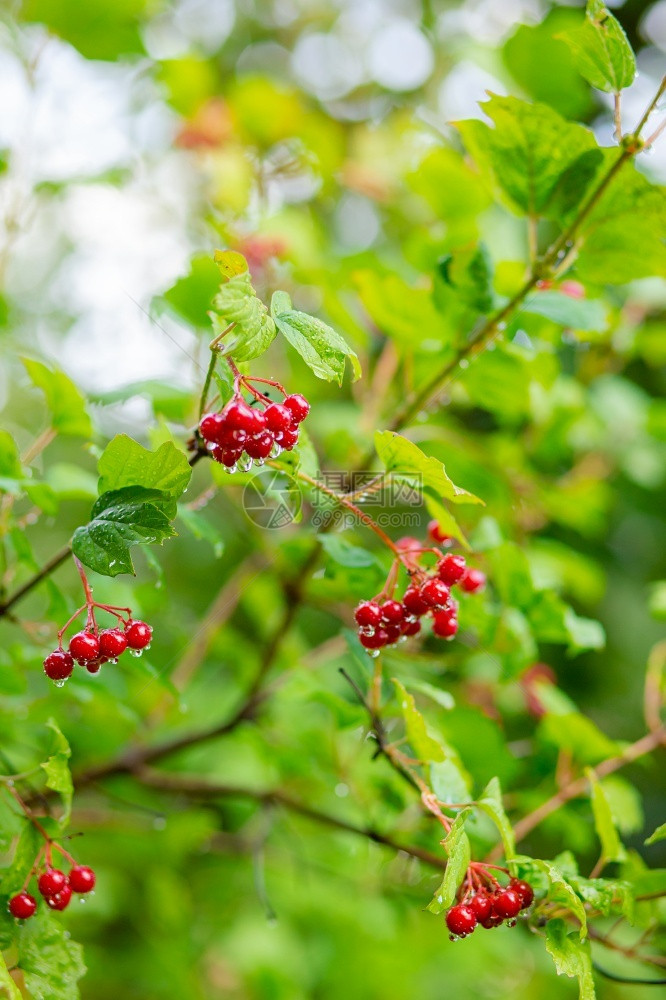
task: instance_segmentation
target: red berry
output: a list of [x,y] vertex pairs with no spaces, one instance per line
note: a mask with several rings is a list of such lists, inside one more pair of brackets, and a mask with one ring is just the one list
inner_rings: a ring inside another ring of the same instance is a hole
[[449,931],[454,935],[458,937],[465,937],[472,933],[477,923],[477,919],[474,912],[470,906],[462,904],[451,907],[446,916],[446,921]]
[[373,650],[378,649],[386,645],[389,640],[389,636],[386,630],[381,627],[371,634],[366,634],[362,632],[359,635],[359,639],[362,645],[367,649]]
[[99,636],[99,644],[100,652],[104,657],[114,659],[122,654],[127,647],[127,639],[124,633],[118,628],[102,631]]
[[483,590],[486,583],[486,575],[481,571],[474,568],[468,568],[465,573],[460,582],[461,588],[466,592],[471,593],[475,593]]
[[255,407],[250,407],[250,411],[252,415],[252,422],[251,433],[255,435],[266,429],[266,425],[265,412]]
[[400,602],[393,600],[387,600],[381,605],[382,621],[383,624],[397,624],[401,623],[404,617],[404,610],[403,606]]
[[386,624],[381,631],[385,631],[386,635],[386,645],[391,645],[395,644],[402,634],[402,624]]
[[202,437],[208,442],[217,443],[220,441],[220,435],[224,430],[225,424],[224,417],[219,413],[206,414],[200,421],[199,428]]
[[356,622],[360,627],[367,628],[371,627],[376,628],[380,623],[382,619],[382,611],[379,605],[373,601],[367,601],[359,604],[354,613],[354,617]]
[[448,586],[440,580],[435,578],[431,578],[424,583],[420,589],[420,596],[430,607],[439,608],[444,608],[448,603],[450,596],[450,591]]
[[414,586],[409,586],[405,592],[403,598],[403,604],[407,612],[412,615],[420,616],[424,614],[428,611],[430,606],[427,602],[421,595],[420,590]]
[[292,428],[293,416],[292,411],[284,405],[277,403],[271,403],[264,412],[265,419],[267,428],[274,433]]
[[148,646],[151,641],[153,630],[151,626],[141,621],[132,621],[126,626],[125,633],[127,644],[130,649],[140,650]]
[[422,550],[423,546],[419,539],[408,536],[398,539],[395,544],[398,549],[408,552],[410,551],[417,552]]
[[291,411],[292,416],[295,423],[301,423],[307,416],[310,410],[310,405],[303,395],[299,394],[293,394],[284,399],[283,404],[287,409]]
[[517,879],[512,879],[509,888],[519,895],[521,902],[521,909],[525,909],[530,906],[534,898],[534,891],[531,885],[525,881]]
[[441,529],[437,520],[433,519],[428,524],[428,534],[433,541],[441,545],[447,546],[453,543],[454,539],[450,536],[445,534]]
[[503,922],[503,918],[493,913],[489,916],[479,921],[485,929],[489,929],[500,926]]
[[421,631],[421,622],[417,620],[407,621],[403,624],[402,629],[402,634],[409,636],[413,636],[417,634]]
[[69,650],[72,656],[79,661],[95,660],[99,655],[99,640],[97,636],[90,632],[86,631],[81,631],[73,636],[69,644]]
[[492,915],[493,907],[491,898],[485,892],[478,892],[471,900],[469,904],[477,919],[477,921],[481,923]]
[[299,434],[298,429],[289,429],[275,433],[275,440],[283,449],[288,451],[292,450],[298,442]]
[[46,657],[43,662],[44,671],[47,676],[54,681],[65,680],[70,677],[73,671],[74,661],[70,653],[63,650],[55,650]]
[[61,911],[65,910],[71,901],[72,890],[66,882],[60,892],[55,895],[47,897],[46,900],[47,905],[52,909],[57,911]]
[[564,280],[561,284],[559,289],[561,293],[573,298],[578,299],[585,298],[585,287],[580,282],[573,280]]
[[239,460],[243,452],[243,445],[235,448],[224,446],[218,446],[212,450],[211,455],[214,460],[228,468],[232,468]]
[[219,436],[219,443],[223,448],[242,451],[244,445],[248,438],[248,434],[246,430],[241,430],[225,427]]
[[54,896],[60,892],[67,882],[67,878],[63,872],[57,869],[49,868],[39,877],[38,884],[38,888],[41,895],[45,897]]
[[81,894],[88,893],[94,889],[96,882],[96,876],[94,870],[90,867],[78,865],[72,868],[68,877],[68,883],[72,891]]
[[443,582],[450,586],[460,581],[464,575],[466,570],[466,563],[464,557],[460,555],[448,554],[439,562],[437,569],[439,577]]
[[99,673],[102,664],[106,662],[106,659],[99,659],[92,661],[86,661],[80,665],[85,665],[87,672],[91,674],[95,674]]
[[8,908],[10,912],[15,918],[23,920],[28,919],[34,915],[37,906],[35,898],[26,892],[20,892],[9,900]]
[[243,430],[249,433],[253,431],[255,424],[255,417],[253,411],[242,398],[236,398],[226,405],[222,413],[226,428],[233,430]]
[[507,888],[495,895],[493,899],[493,914],[504,919],[510,919],[518,915],[522,907],[522,901],[520,896],[513,888]]
[[263,430],[247,440],[245,447],[246,452],[252,459],[265,459],[269,455],[274,443],[274,439],[269,430]]
[[434,634],[438,637],[447,639],[451,639],[457,634],[458,628],[458,622],[455,610],[447,609],[437,612],[433,616],[433,624],[432,629]]

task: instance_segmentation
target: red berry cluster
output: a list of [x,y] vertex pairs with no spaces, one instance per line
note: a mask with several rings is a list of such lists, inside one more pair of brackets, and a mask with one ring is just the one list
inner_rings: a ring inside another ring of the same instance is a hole
[[[96,878],[93,868],[74,864],[67,876],[63,871],[48,865],[38,878],[37,886],[48,907],[53,910],[62,911],[68,907],[73,893],[84,895],[91,892],[95,888]],[[37,907],[36,898],[26,891],[27,887],[9,899],[8,909],[11,915],[20,920],[27,920],[35,914]]]
[[499,926],[506,921],[509,926],[514,926],[519,913],[530,906],[534,897],[534,892],[530,884],[518,879],[512,879],[506,888],[495,882],[491,885],[479,885],[474,892],[467,892],[460,902],[450,908],[445,917],[451,940],[465,937],[471,934],[478,924],[487,929]]
[[[291,451],[298,442],[300,425],[308,415],[310,406],[305,397],[299,394],[286,395],[282,403],[270,402],[260,393],[254,393],[257,402],[266,407],[262,410],[249,405],[238,391],[232,399],[220,412],[208,413],[200,420],[199,431],[213,458],[231,472],[238,470],[248,471],[255,462],[260,465],[269,457],[276,458],[282,450]],[[254,392],[245,378],[244,385]]]
[[[442,554],[438,549],[423,548],[417,539],[405,538],[397,542],[398,560],[406,569],[411,578],[400,602],[384,593],[374,600],[361,602],[356,609],[354,617],[358,627],[359,640],[370,654],[376,656],[381,648],[393,645],[404,638],[418,634],[421,630],[421,619],[426,615],[431,615],[433,635],[448,640],[453,639],[458,630],[458,606],[451,593],[451,589],[455,584],[468,593],[477,593],[485,587],[486,579],[482,571],[467,566],[464,556],[451,553]],[[442,534],[436,521],[429,524],[429,535],[443,547],[453,544],[454,540]],[[426,552],[435,553],[440,557],[434,570],[428,570],[419,564],[419,557]],[[392,569],[386,589],[392,590],[395,586],[395,574]]]
[[[142,621],[129,619],[123,620],[119,615],[119,623],[122,627],[99,630],[93,620],[84,630],[78,632],[70,639],[68,651],[63,649],[61,634],[59,634],[60,645],[43,660],[44,673],[58,686],[62,686],[73,672],[75,662],[86,668],[89,673],[96,674],[104,663],[117,663],[120,656],[127,650],[134,656],[140,656],[144,649],[149,649],[153,631],[151,626]],[[108,610],[108,606],[95,605]]]

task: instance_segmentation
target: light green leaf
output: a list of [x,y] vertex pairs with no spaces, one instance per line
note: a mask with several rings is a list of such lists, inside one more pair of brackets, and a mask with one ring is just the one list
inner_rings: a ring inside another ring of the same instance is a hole
[[583,941],[574,933],[568,935],[566,923],[562,919],[557,918],[548,921],[546,925],[546,947],[554,961],[558,975],[563,974],[571,978],[577,978],[579,985],[579,1000],[595,1000],[595,991],[589,941]]
[[416,678],[408,680],[407,685],[409,689],[413,689],[427,696],[445,709],[450,710],[455,707],[455,700],[449,691],[434,686],[426,681]]
[[470,783],[466,775],[453,757],[448,757],[443,761],[433,762],[430,766],[430,774],[432,790],[439,801],[446,804],[456,805],[469,801],[471,797]]
[[81,945],[72,940],[62,921],[45,906],[40,906],[35,916],[21,926],[18,935],[18,963],[24,974],[27,989],[32,1000],[79,1000],[78,981],[86,972]]
[[28,875],[31,871],[39,851],[43,844],[42,836],[31,823],[26,822],[23,826],[14,854],[11,865],[4,873],[0,885],[0,896],[10,896],[20,891]]
[[623,861],[626,856],[626,852],[617,832],[609,803],[602,785],[598,780],[595,773],[591,768],[587,768],[586,772],[591,788],[591,801],[595,828],[601,844],[601,858],[603,866],[612,861]]
[[414,697],[408,693],[403,684],[395,678],[391,678],[397,693],[405,725],[407,738],[414,752],[421,761],[441,761],[445,759],[445,753],[439,743],[429,735],[424,718],[415,706]]
[[514,832],[504,809],[500,783],[498,777],[493,777],[477,801],[478,807],[491,818],[497,827],[503,843],[505,857],[510,868],[512,868],[512,860],[516,853]]
[[428,492],[424,497],[426,508],[431,518],[435,519],[443,533],[457,539],[463,547],[469,551],[470,547],[469,543],[462,530],[456,520],[447,508],[437,499],[432,494]]
[[165,510],[170,511],[173,505],[172,497],[162,491],[129,486],[102,494],[93,506],[89,523],[76,529],[72,541],[72,552],[88,567],[104,575],[115,576],[121,573],[133,573],[134,569],[129,550],[130,546],[141,543],[158,543],[175,534]]
[[658,842],[666,839],[666,823],[659,825],[655,830],[644,842],[645,845],[651,845]]
[[608,326],[607,310],[601,300],[595,299],[577,299],[557,291],[542,291],[534,294],[527,299],[521,308],[521,312],[540,315],[566,328],[588,332],[604,332]]
[[208,329],[209,319],[208,312],[211,302],[219,287],[220,271],[208,254],[197,254],[191,260],[189,273],[177,280],[173,286],[164,293],[163,298],[174,311],[194,326],[204,329]]
[[578,71],[592,86],[607,92],[619,93],[623,89],[631,85],[636,75],[636,60],[631,46],[621,25],[600,0],[589,0],[586,10],[586,17],[580,27],[561,33],[558,37],[567,43],[574,57]]
[[62,435],[89,438],[93,435],[92,426],[84,397],[69,377],[57,369],[51,369],[39,361],[27,358],[22,359],[31,382],[44,393],[49,411],[53,428]]
[[377,559],[372,553],[365,549],[351,544],[338,535],[322,534],[318,536],[322,546],[331,559],[343,566],[351,568],[363,568],[377,565]]
[[375,435],[375,445],[377,453],[387,472],[410,483],[433,491],[437,496],[458,504],[483,504],[482,500],[454,484],[447,474],[444,465],[438,460],[424,454],[418,446],[404,437],[391,431],[378,431]]
[[1,952],[0,953],[0,990],[7,996],[8,1000],[22,1000],[22,995],[15,982],[9,972],[7,965]]
[[[457,123],[465,145],[483,172],[487,174],[500,195],[510,208],[519,214],[557,219],[561,210],[558,186],[564,174],[581,155],[597,147],[591,131],[567,121],[547,105],[529,103],[516,98],[491,95],[490,99],[479,106],[492,121],[494,128],[479,120],[468,120]],[[579,191],[579,200],[585,192]]]
[[293,309],[288,295],[283,292],[276,292],[273,296],[271,304],[271,313],[279,330],[296,350],[317,377],[327,381],[336,381],[340,386],[344,376],[346,359],[350,360],[355,381],[361,374],[360,364],[356,354],[335,330],[317,318]]
[[100,494],[128,487],[141,487],[162,492],[172,499],[172,503],[162,503],[161,507],[170,519],[176,515],[176,501],[184,492],[190,480],[192,471],[186,456],[171,442],[165,442],[155,451],[149,451],[124,433],[115,436],[107,446],[99,459],[98,468],[100,475],[98,490]]
[[19,480],[23,478],[23,470],[17,443],[9,432],[5,430],[0,430],[0,477],[6,477],[10,479]]
[[233,323],[233,328],[226,335],[220,346],[221,353],[233,355],[236,362],[249,361],[262,355],[268,348],[276,336],[276,327],[265,306],[257,296],[252,284],[249,271],[233,275],[220,289],[213,302],[213,310],[211,317],[216,336],[222,333]]
[[55,736],[53,751],[49,757],[41,766],[46,775],[46,787],[60,794],[64,805],[64,811],[60,821],[61,827],[65,827],[70,819],[73,790],[73,786],[69,762],[71,755],[71,751],[68,741],[62,733],[54,719],[49,719],[47,725],[53,732]]
[[354,272],[353,277],[362,304],[368,315],[380,332],[411,351],[419,348],[424,341],[443,345],[453,343],[453,330],[447,317],[436,307],[432,291],[427,288],[413,287],[397,274],[380,274],[373,270],[366,269]]
[[470,843],[464,828],[465,822],[471,810],[466,809],[459,813],[444,841],[443,845],[448,857],[448,861],[443,879],[427,909],[431,912],[438,914],[448,909],[455,900],[457,891],[462,882],[469,865],[471,857]]

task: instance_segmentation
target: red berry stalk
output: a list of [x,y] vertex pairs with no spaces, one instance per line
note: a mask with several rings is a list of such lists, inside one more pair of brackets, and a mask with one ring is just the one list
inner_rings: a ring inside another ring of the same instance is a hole
[[[94,601],[91,588],[80,561],[73,557],[83,584],[85,602],[57,633],[58,647],[43,660],[44,673],[60,688],[73,673],[75,662],[92,674],[97,674],[104,663],[117,663],[120,656],[127,650],[131,655],[140,656],[144,649],[149,648],[153,629],[144,622],[133,619],[131,609],[102,604]],[[86,622],[85,628],[71,637],[67,651],[63,646],[63,637],[71,625],[85,610]],[[106,612],[118,619],[115,628],[99,629],[95,613],[96,609]]]

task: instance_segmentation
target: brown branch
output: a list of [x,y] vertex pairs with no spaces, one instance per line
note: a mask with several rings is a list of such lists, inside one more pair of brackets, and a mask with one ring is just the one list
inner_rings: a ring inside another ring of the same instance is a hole
[[66,561],[71,554],[71,547],[69,544],[58,552],[37,572],[8,598],[4,602],[0,603],[0,617],[3,617],[18,602]]

